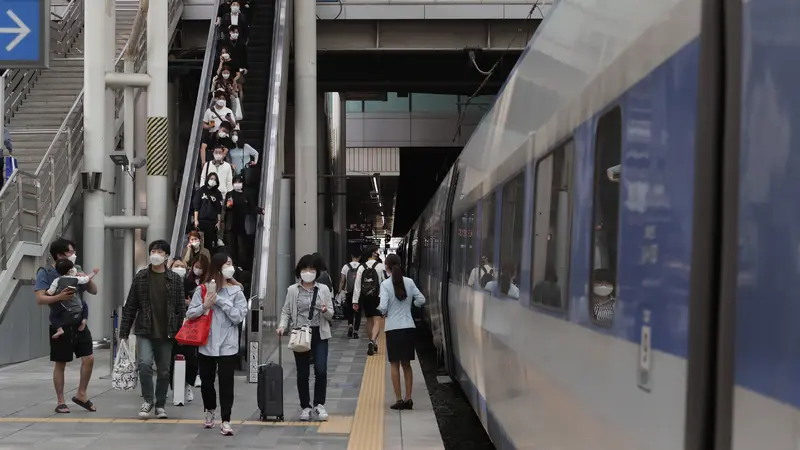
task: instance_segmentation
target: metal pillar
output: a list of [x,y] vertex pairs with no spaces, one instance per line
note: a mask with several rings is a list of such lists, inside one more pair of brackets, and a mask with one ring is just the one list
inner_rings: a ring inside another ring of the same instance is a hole
[[[286,292],[289,286],[295,282],[293,270],[296,260],[292,254],[292,242],[290,217],[291,203],[291,179],[284,178],[280,180],[279,214],[278,218],[277,261],[276,267],[277,289],[278,293]],[[278,295],[275,300],[275,312],[280,311],[283,306],[284,296]],[[297,233],[295,233],[295,241],[297,237]]]
[[[147,70],[152,79],[149,87],[147,129],[147,214],[152,219],[147,235],[148,242],[160,239],[170,239],[170,231],[168,225],[167,197],[171,192],[168,183],[169,152],[168,127],[168,37],[169,9],[167,0],[150,2],[147,14]],[[179,249],[172,249],[174,254]]]
[[[133,86],[124,87],[123,125],[123,148],[129,161],[134,161],[135,129],[135,90]],[[135,268],[134,263],[134,229],[125,229],[124,234],[122,270],[123,274],[122,282],[125,289],[131,286]],[[123,215],[130,218],[134,215],[135,194],[134,185],[134,179],[127,174],[121,174],[124,195],[123,202]],[[129,57],[124,62],[124,72],[129,74],[134,72],[134,63]]]
[[[85,44],[84,59],[84,171],[89,173],[91,178],[96,174],[102,174],[105,165],[106,153],[107,111],[105,74],[108,63],[109,47],[113,41],[108,39],[106,27],[113,26],[113,8],[88,8],[84,8],[85,20],[84,40]],[[105,208],[105,194],[99,190],[87,190],[83,192],[84,206],[84,249],[79,249],[79,260],[87,272],[97,266],[110,271],[110,267],[103,267],[105,252],[105,228],[104,224]],[[108,294],[104,289],[104,271],[93,280],[98,289],[98,301],[93,302],[88,321],[95,339],[111,336],[108,322],[109,310],[107,303],[112,299],[103,299],[103,295]]]
[[[148,95],[147,91],[143,91],[139,95],[134,107],[134,154],[138,161],[146,157],[147,153],[146,129]],[[146,167],[140,169],[139,175],[134,181],[134,188],[135,192],[134,201],[134,210],[136,215],[147,215],[147,188],[148,180]],[[134,270],[139,267],[146,264],[147,258],[147,230],[142,229],[134,231]]]
[[[346,117],[345,103],[342,96],[338,93],[332,93],[330,97],[331,105],[331,142],[334,159],[333,174],[339,176],[346,175],[345,121]],[[331,265],[335,267],[334,263],[343,264],[349,260],[347,245],[346,195],[346,177],[335,178],[333,182],[334,186],[334,220],[333,225],[336,238],[335,246],[336,261],[331,261]]]
[[318,251],[318,216],[317,205],[318,201],[317,158],[317,102],[317,70],[316,3],[311,1],[297,1],[295,5],[295,117],[295,180],[295,253],[297,257]]

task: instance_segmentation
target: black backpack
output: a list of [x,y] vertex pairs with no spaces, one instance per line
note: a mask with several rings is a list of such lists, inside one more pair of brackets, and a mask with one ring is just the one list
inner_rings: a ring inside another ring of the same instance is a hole
[[378,274],[375,268],[376,263],[371,268],[365,264],[361,265],[365,268],[362,273],[361,288],[361,296],[376,297],[379,295],[378,290]]
[[486,270],[485,266],[481,266],[481,270],[483,273],[479,281],[481,289],[482,288],[483,288],[490,282],[494,280],[494,273],[493,269],[492,269],[488,271]]
[[354,293],[355,281],[357,277],[358,265],[354,268],[352,267],[352,263],[348,263],[348,271],[346,277],[346,293]]

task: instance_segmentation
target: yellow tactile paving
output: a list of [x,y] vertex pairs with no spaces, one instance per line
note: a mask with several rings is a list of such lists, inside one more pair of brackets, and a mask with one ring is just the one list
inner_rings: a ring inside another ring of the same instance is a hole
[[379,353],[367,359],[355,414],[348,444],[348,450],[374,450],[383,448],[384,442],[385,388],[386,365],[385,350],[385,335],[381,333],[378,339]]
[[354,418],[353,416],[331,416],[328,421],[321,423],[317,432],[324,434],[349,434],[351,431]]
[[[175,419],[148,419],[144,420],[140,419],[122,418],[39,418],[17,417],[0,417],[0,423],[67,423],[71,424],[78,423],[101,423],[105,424],[112,423],[148,424],[195,425],[201,425],[205,422],[201,420]],[[276,422],[268,422],[232,420],[231,425],[262,426],[290,426],[317,427],[321,426],[322,422],[302,422],[298,421]],[[350,416],[340,417],[332,416],[328,419],[337,422],[352,420]]]

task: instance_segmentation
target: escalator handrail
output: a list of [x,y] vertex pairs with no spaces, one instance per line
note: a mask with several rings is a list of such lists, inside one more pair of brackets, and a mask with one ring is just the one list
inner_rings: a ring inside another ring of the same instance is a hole
[[270,74],[263,151],[263,167],[260,183],[259,204],[263,206],[264,214],[259,218],[256,233],[251,290],[258,300],[258,307],[263,308],[264,320],[273,321],[277,318],[277,234],[281,178],[279,156],[283,150],[283,116],[285,112],[288,83],[289,55],[289,41],[292,9],[290,0],[276,0],[275,7]]
[[170,245],[175,259],[182,259],[187,220],[194,190],[194,183],[203,131],[202,120],[205,111],[209,106],[208,96],[211,89],[212,75],[215,69],[216,53],[218,42],[218,27],[215,22],[216,14],[221,0],[213,0],[213,16],[210,21],[206,45],[206,52],[203,65],[194,112],[194,120],[192,126],[177,205],[172,237]]

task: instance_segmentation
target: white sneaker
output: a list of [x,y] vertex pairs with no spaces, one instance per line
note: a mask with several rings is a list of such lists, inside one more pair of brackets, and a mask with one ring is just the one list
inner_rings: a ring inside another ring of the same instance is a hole
[[165,408],[158,408],[157,406],[156,411],[156,417],[159,419],[167,419],[168,417]]
[[314,412],[318,419],[318,420],[323,421],[327,421],[329,416],[324,406],[320,404],[321,405],[317,405],[314,409]]
[[312,408],[304,408],[301,413],[300,417],[300,421],[309,421],[311,417]]
[[233,430],[229,422],[222,422],[221,424],[220,433],[225,436],[233,436],[234,434]]
[[194,400],[193,390],[191,386],[187,384],[185,392],[185,399],[187,403],[191,402]]
[[213,410],[207,410],[205,413],[205,419],[204,426],[206,429],[210,429],[214,427],[215,425],[215,411]]
[[202,383],[201,384],[201,379],[199,375],[196,378],[194,385],[194,387],[199,388],[200,388]]
[[153,409],[153,404],[146,402],[145,401],[142,405],[138,414],[139,417],[145,419],[149,417]]

